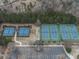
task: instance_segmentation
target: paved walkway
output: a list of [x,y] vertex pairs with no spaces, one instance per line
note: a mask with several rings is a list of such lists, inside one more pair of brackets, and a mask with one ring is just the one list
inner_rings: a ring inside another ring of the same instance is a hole
[[22,43],[16,40],[17,38],[17,32],[16,32],[14,37],[14,41],[20,45],[22,45]]
[[75,57],[73,58],[77,59],[77,55],[79,55],[79,46],[72,46],[72,53],[71,54]]

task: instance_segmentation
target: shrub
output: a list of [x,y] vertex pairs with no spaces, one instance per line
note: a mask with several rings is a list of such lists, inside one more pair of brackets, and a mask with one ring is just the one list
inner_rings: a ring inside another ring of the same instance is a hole
[[79,59],[79,55],[78,54],[77,59]]
[[7,46],[9,42],[13,42],[12,41],[11,37],[3,37],[4,45]]
[[70,48],[66,48],[66,51],[69,53],[71,53],[72,49]]

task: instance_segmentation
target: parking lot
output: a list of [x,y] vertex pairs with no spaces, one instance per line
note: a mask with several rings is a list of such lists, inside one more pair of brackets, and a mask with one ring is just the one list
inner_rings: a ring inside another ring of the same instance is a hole
[[19,47],[17,48],[16,48],[12,51],[11,52],[8,58],[9,59],[18,59],[16,58],[21,59],[69,59],[69,58],[65,53],[63,47],[42,47],[42,50],[41,51],[37,51],[37,48],[35,47]]

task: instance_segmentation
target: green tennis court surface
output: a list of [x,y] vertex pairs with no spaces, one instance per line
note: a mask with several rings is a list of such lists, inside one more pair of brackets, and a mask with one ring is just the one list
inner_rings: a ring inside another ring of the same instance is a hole
[[42,26],[41,24],[40,31],[40,38],[45,41],[45,40],[50,41],[48,40],[55,41],[60,41],[61,39],[64,40],[79,40],[79,33],[76,25],[72,24],[59,24],[61,25],[53,24],[43,24]]

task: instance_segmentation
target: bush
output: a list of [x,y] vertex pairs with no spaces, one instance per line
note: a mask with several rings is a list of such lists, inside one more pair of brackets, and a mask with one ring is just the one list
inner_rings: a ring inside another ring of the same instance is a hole
[[79,59],[79,55],[78,54],[77,59]]
[[69,53],[71,53],[72,49],[70,48],[66,48],[66,51]]
[[38,40],[34,42],[34,45],[43,45],[44,42],[40,40]]
[[12,41],[11,37],[3,37],[5,47],[6,46],[7,46],[9,42],[13,42]]

